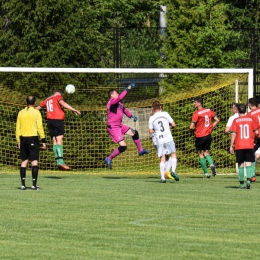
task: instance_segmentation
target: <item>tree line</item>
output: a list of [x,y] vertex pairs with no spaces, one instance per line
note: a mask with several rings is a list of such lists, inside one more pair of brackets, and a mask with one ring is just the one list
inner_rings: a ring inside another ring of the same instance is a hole
[[[158,29],[160,25],[159,23],[160,1],[152,0],[122,0],[118,1],[100,0],[4,0],[0,0],[0,66],[55,67],[115,67],[115,55],[120,51],[120,66],[131,67],[202,68],[227,68],[236,66],[234,61],[240,59],[248,59],[252,53],[252,30],[259,28],[260,2],[256,0],[194,0],[190,1],[182,0],[166,0],[162,3],[167,7],[166,19],[168,24],[165,37],[160,36]],[[119,38],[119,42],[116,50],[115,44]],[[182,75],[180,81],[184,81]]]

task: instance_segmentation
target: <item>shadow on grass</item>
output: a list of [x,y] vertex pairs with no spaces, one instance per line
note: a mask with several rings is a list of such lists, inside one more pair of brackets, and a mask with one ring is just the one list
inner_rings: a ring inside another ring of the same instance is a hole
[[44,176],[44,178],[53,179],[62,179],[62,177],[54,176]]
[[120,177],[116,176],[103,176],[104,179],[126,179],[129,177],[124,176]]
[[239,186],[226,186],[225,188],[238,189],[240,189]]

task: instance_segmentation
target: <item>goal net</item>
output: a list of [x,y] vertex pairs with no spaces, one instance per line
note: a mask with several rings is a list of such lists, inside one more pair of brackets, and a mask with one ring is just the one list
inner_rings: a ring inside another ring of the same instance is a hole
[[[194,111],[193,98],[201,95],[204,99],[204,106],[212,109],[220,119],[220,123],[213,132],[213,139],[211,153],[218,173],[235,173],[235,157],[229,153],[229,144],[230,136],[224,133],[225,126],[231,113],[231,104],[236,101],[247,103],[248,98],[253,96],[253,76],[252,69],[82,69],[48,68],[0,68],[0,133],[1,137],[0,156],[0,172],[17,173],[21,163],[15,137],[15,127],[18,112],[25,107],[25,100],[28,95],[36,95],[36,105],[52,94],[54,90],[59,89],[63,91],[63,97],[66,102],[82,112],[78,117],[70,111],[66,111],[64,143],[64,162],[71,167],[73,173],[122,173],[159,174],[159,161],[148,131],[148,123],[150,115],[152,102],[157,99],[163,104],[163,108],[172,116],[177,126],[172,132],[176,144],[178,161],[177,174],[192,173],[202,173],[194,143],[194,138],[189,131],[191,116]],[[132,89],[123,101],[124,105],[138,118],[137,123],[125,116],[123,122],[138,131],[143,147],[152,151],[150,155],[139,156],[131,137],[124,136],[128,147],[126,152],[113,159],[113,169],[109,171],[103,160],[118,146],[110,139],[106,129],[106,104],[108,100],[108,90],[115,88],[120,93],[132,82],[136,83],[136,88]],[[46,112],[41,109],[47,142],[47,151],[41,151],[39,160],[40,172],[59,173],[54,156],[45,118]],[[181,75],[193,74],[200,75],[214,75],[212,83],[196,86],[189,86],[183,91],[171,90],[176,74]],[[77,91],[73,94],[68,94],[64,91],[67,84],[73,84]]]

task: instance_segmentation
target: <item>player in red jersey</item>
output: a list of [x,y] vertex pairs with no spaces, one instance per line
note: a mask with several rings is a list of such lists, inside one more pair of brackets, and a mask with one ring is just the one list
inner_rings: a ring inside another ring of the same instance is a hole
[[[207,161],[211,168],[213,176],[217,175],[216,174],[216,170],[212,159],[210,155],[210,148],[212,140],[211,134],[213,130],[219,122],[219,119],[211,109],[203,108],[203,97],[196,97],[194,100],[194,107],[198,110],[193,113],[190,128],[191,133],[194,133],[194,127],[195,129],[195,143],[196,149],[198,153],[200,164],[203,170],[204,174],[207,178],[210,178],[207,168]],[[214,123],[212,125],[212,119],[214,119]]]
[[60,90],[55,90],[52,96],[49,97],[40,103],[40,106],[37,107],[38,111],[43,108],[46,109],[48,123],[47,121],[48,130],[53,142],[53,150],[58,167],[62,170],[70,170],[70,166],[66,165],[63,159],[63,147],[64,125],[64,120],[66,115],[64,109],[65,108],[71,110],[75,114],[79,116],[80,112],[68,104],[63,100],[62,93]]
[[252,117],[245,115],[246,111],[246,106],[243,104],[239,104],[238,109],[239,117],[234,120],[230,129],[231,134],[230,151],[231,154],[234,154],[234,149],[236,152],[236,161],[238,164],[239,174],[240,188],[244,188],[244,163],[246,167],[247,185],[246,184],[247,189],[251,189],[250,182],[251,184],[252,173],[253,175],[251,164],[255,161],[254,150],[254,143],[258,135],[258,126],[257,122],[252,119]]
[[[250,110],[247,114],[249,116],[253,118],[253,120],[257,122],[258,126],[258,132],[260,132],[260,108],[257,107],[257,100],[254,98],[249,98],[248,101],[248,106]],[[252,169],[253,173],[252,175],[251,182],[255,182],[256,181],[255,170],[255,166],[260,156],[260,133],[259,135],[256,142],[256,143],[254,147],[255,157],[255,162],[252,163]]]

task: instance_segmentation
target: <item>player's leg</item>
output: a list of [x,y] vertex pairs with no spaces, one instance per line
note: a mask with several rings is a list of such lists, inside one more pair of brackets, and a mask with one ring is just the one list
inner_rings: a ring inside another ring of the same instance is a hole
[[143,154],[148,154],[152,151],[144,149],[143,148],[140,140],[138,131],[128,127],[129,126],[123,125],[122,126],[122,131],[123,133],[132,137],[133,141],[135,144],[138,150],[140,156],[145,155]]
[[203,145],[203,138],[195,138],[195,145],[199,158],[199,162],[203,171],[204,175],[208,178],[210,178],[210,174],[209,176],[207,168],[206,159],[204,157],[204,150],[202,149]]
[[255,160],[255,156],[254,149],[246,149],[245,152],[245,157],[246,171],[247,185],[247,189],[250,189],[251,187],[251,180],[254,174],[252,167],[252,164]]
[[179,181],[179,178],[177,174],[176,175],[177,159],[176,149],[174,141],[170,142],[169,142],[165,144],[164,145],[164,146],[168,153],[170,153],[170,158],[171,166],[170,164],[171,170],[171,175],[174,179],[175,181]]
[[168,155],[166,155],[165,168],[165,177],[168,179],[174,179],[171,175],[172,161],[172,157]]
[[28,162],[29,155],[29,151],[28,147],[27,140],[23,138],[21,138],[20,143],[20,157],[22,161],[20,166],[20,170],[21,188],[19,189],[23,190],[26,190],[26,169]]
[[238,173],[240,186],[239,187],[243,189],[244,187],[245,189],[244,184],[244,180],[245,172],[244,174],[245,169],[244,158],[244,150],[236,150],[236,163],[238,163]]
[[121,128],[107,128],[107,130],[111,138],[114,142],[119,144],[119,147],[115,148],[113,152],[107,157],[105,158],[105,162],[110,170],[111,168],[112,170],[112,159],[116,157],[121,153],[125,152],[127,148],[127,145],[125,141],[122,133]]
[[29,157],[31,161],[32,169],[32,185],[31,189],[34,190],[38,190],[40,189],[38,185],[37,187],[38,171],[38,164],[39,156],[40,144],[38,138],[34,139],[34,137],[31,141],[31,143],[29,149]]
[[251,182],[255,182],[256,180],[256,167],[258,160],[260,156],[260,137],[259,139],[258,137],[257,142],[254,148],[255,154],[255,160],[252,164],[252,169],[253,173],[252,175]]
[[204,138],[204,144],[203,148],[204,152],[204,156],[207,162],[209,163],[212,173],[213,176],[216,176],[216,171],[213,161],[212,157],[210,155],[210,148],[212,140],[212,139],[211,135],[209,135]]
[[69,166],[65,164],[64,159],[63,143],[64,133],[64,124],[62,120],[53,120],[52,125],[54,133],[53,138],[52,136],[53,146],[53,150],[56,157],[57,166],[62,170],[70,170],[70,168]]
[[167,152],[165,146],[163,144],[159,144],[158,146],[157,144],[157,154],[160,159],[159,167],[160,171],[161,179],[161,183],[166,183],[164,171],[165,171],[165,164],[164,166],[166,158],[165,155]]
[[165,167],[164,163],[165,165],[165,155],[163,155],[162,157],[161,155],[160,162],[160,169],[161,179],[161,183],[166,183],[164,171]]

